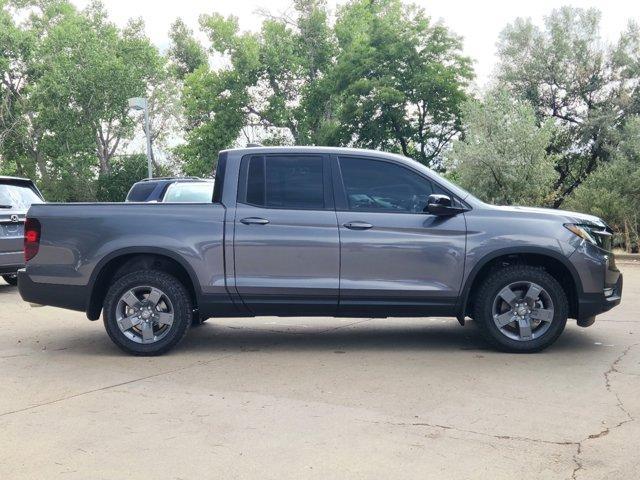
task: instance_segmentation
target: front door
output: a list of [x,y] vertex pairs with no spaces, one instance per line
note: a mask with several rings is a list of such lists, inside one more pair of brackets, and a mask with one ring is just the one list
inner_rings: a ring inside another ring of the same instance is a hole
[[411,315],[452,315],[461,286],[464,265],[466,228],[464,214],[451,217],[439,217],[423,212],[431,193],[446,193],[432,181],[416,171],[390,161],[355,157],[339,157],[338,162],[338,207],[337,212],[341,242],[340,315],[400,316]]
[[242,159],[234,227],[234,249],[236,288],[243,301],[255,315],[332,315],[336,313],[339,288],[339,241],[336,214],[334,208],[328,157],[320,155],[251,155]]

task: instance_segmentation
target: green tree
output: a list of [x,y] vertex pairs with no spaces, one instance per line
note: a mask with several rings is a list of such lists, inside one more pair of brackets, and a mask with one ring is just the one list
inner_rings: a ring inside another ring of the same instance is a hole
[[[50,170],[52,157],[59,154],[61,144],[48,132],[45,121],[39,113],[44,109],[35,98],[34,92],[40,73],[33,67],[38,57],[38,49],[42,38],[46,36],[52,25],[74,13],[73,9],[67,2],[54,0],[29,3],[0,0],[0,156],[3,171],[24,176],[35,177],[39,175],[44,184],[49,184],[53,178]],[[24,6],[31,8],[23,23],[19,23],[16,19]]]
[[122,31],[108,20],[106,11],[101,3],[93,3],[81,14],[73,15],[57,23],[48,34],[39,50],[35,67],[40,73],[36,93],[40,104],[49,106],[42,114],[46,117],[48,130],[58,132],[60,143],[71,137],[76,141],[89,141],[97,157],[100,174],[109,173],[111,161],[123,139],[132,135],[133,125],[128,109],[127,99],[131,97],[146,96],[148,85],[162,67],[162,60],[157,50],[144,35],[144,26],[140,20],[130,21]]
[[622,233],[622,241],[628,252],[637,251],[640,245],[640,117],[634,116],[628,120],[620,136],[620,141],[616,149],[612,154],[611,162],[601,166],[584,182],[576,189],[567,201],[567,207],[593,214],[605,219],[615,230]]
[[208,57],[206,51],[198,41],[194,38],[192,30],[187,27],[183,20],[179,18],[171,25],[169,36],[171,43],[168,53],[172,66],[171,65],[172,72],[179,80],[183,80],[186,75],[192,73],[197,69],[208,63]]
[[[133,155],[118,155],[114,157],[109,173],[99,177],[96,183],[96,188],[95,197],[97,201],[108,202],[123,202],[133,184],[138,181],[147,178],[147,160],[146,155],[140,154]],[[171,174],[166,167],[158,166],[155,172],[160,176]]]
[[438,168],[442,151],[461,130],[460,107],[466,98],[465,87],[473,75],[469,58],[462,55],[462,41],[441,24],[433,24],[421,8],[394,0],[377,2],[361,0],[351,2],[340,9],[335,29],[340,50],[332,77],[335,83],[332,87],[337,96],[341,144],[396,151],[416,159],[425,164]]
[[218,150],[232,145],[242,134],[251,139],[247,130],[253,129],[268,143],[362,146],[395,150],[437,167],[442,150],[460,130],[460,104],[466,98],[465,87],[472,74],[469,60],[461,54],[461,41],[442,25],[432,24],[421,9],[403,4],[400,0],[353,0],[340,8],[335,23],[331,21],[324,0],[295,0],[295,16],[290,18],[266,17],[258,33],[240,32],[236,17],[225,18],[218,14],[202,16],[199,23],[211,42],[211,53],[226,60],[225,67],[213,69],[204,64],[185,77],[183,96],[186,118],[186,143],[177,150],[186,163],[185,169],[192,173],[208,173]]
[[555,158],[546,152],[555,133],[555,126],[549,119],[539,126],[532,106],[527,101],[514,99],[506,90],[489,91],[482,101],[468,101],[464,106],[465,135],[463,139],[455,141],[447,159],[455,174],[455,180],[483,200],[496,204],[547,206],[553,201],[553,187],[558,175],[554,170]]
[[557,207],[603,162],[608,161],[610,152],[627,117],[640,111],[638,75],[639,69],[639,31],[636,25],[630,24],[617,45],[606,45],[599,36],[600,12],[594,9],[585,10],[571,7],[564,7],[553,11],[545,19],[542,27],[533,24],[531,20],[518,19],[502,32],[498,47],[499,63],[498,80],[514,94],[532,103],[540,122],[552,117],[559,128],[548,150],[557,155],[556,169],[559,175],[555,185],[557,193],[553,205]]
[[[10,2],[0,0],[0,103],[0,158],[2,170],[37,179],[47,198],[54,200],[90,200],[96,191],[94,181],[97,174],[109,174],[112,159],[126,140],[133,135],[133,120],[128,113],[127,98],[134,96],[150,96],[153,105],[164,105],[161,92],[168,92],[165,61],[144,35],[143,24],[138,20],[131,21],[123,30],[109,22],[103,6],[95,2],[80,12],[67,0],[25,0]],[[162,136],[165,125],[161,107],[154,114],[154,136]]]

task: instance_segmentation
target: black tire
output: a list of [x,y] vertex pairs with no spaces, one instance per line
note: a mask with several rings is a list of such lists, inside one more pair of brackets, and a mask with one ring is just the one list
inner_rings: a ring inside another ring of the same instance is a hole
[[17,275],[3,275],[2,277],[6,283],[7,283],[12,286],[17,286],[18,282],[18,280]]
[[[161,271],[151,270],[141,270],[123,276],[113,283],[109,289],[104,302],[103,318],[106,331],[113,342],[125,352],[133,355],[146,356],[162,355],[177,345],[185,336],[192,323],[193,309],[191,299],[184,285],[177,279],[171,275]],[[121,330],[117,322],[117,310],[120,299],[126,292],[142,286],[147,286],[159,289],[167,296],[173,307],[173,322],[164,337],[153,343],[137,343],[126,336]]]
[[[475,295],[474,306],[474,320],[478,325],[483,335],[487,341],[502,351],[518,353],[531,353],[541,351],[555,342],[565,328],[569,310],[567,294],[557,280],[542,268],[524,265],[513,265],[504,267],[494,271],[483,281]],[[550,297],[554,307],[553,318],[546,331],[531,340],[519,339],[513,339],[504,334],[494,321],[493,316],[494,301],[500,292],[506,287],[517,282],[532,282],[542,287]]]

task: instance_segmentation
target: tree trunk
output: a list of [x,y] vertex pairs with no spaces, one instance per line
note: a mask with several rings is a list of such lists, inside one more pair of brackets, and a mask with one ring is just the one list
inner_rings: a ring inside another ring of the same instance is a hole
[[625,245],[625,249],[626,253],[632,253],[631,239],[630,236],[629,227],[626,217],[624,220],[624,231]]
[[38,170],[41,176],[42,181],[44,185],[48,185],[51,179],[46,165],[46,160],[41,153],[36,150],[32,150],[32,155],[35,161]]

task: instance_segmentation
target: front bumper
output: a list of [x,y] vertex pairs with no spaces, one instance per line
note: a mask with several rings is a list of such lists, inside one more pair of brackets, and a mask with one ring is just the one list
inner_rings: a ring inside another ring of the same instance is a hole
[[623,275],[617,270],[607,270],[607,282],[601,293],[584,293],[579,296],[578,301],[578,315],[577,322],[579,326],[588,327],[594,323],[596,315],[603,313],[613,308],[621,303],[622,292],[623,288]]
[[23,267],[18,272],[18,290],[23,300],[32,304],[45,305],[74,310],[79,311],[86,311],[87,301],[88,297],[87,292],[87,287],[60,284],[40,283],[33,282]]

